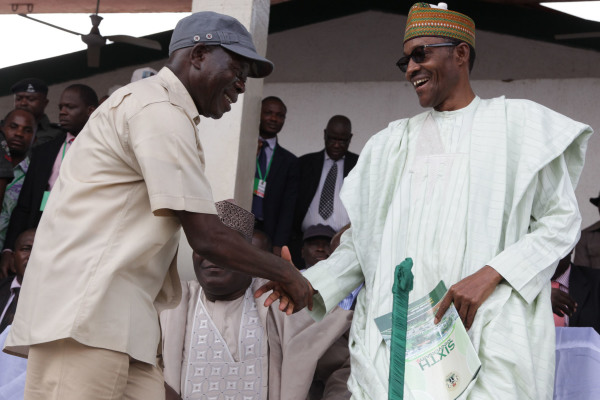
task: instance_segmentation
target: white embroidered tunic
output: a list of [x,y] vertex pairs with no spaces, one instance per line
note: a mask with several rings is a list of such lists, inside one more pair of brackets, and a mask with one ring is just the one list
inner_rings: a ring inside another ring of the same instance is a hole
[[[264,331],[250,287],[241,299],[243,309],[238,302],[217,302],[210,304],[202,292],[198,298],[191,333],[188,337],[187,356],[184,360],[185,376],[183,400],[249,400],[262,398],[263,382],[267,377],[263,375],[263,364],[268,362],[263,350]],[[229,345],[206,309],[212,308],[215,319],[221,318],[229,313],[223,307],[230,309],[242,309],[241,322],[237,324],[227,324],[239,326],[239,336],[234,346]],[[232,347],[238,349],[232,351]]]
[[[371,138],[361,153],[358,164],[344,181],[341,197],[350,217],[352,228],[344,233],[339,247],[329,258],[308,270],[305,275],[319,293],[315,298],[313,317],[319,319],[364,280],[365,285],[358,297],[350,335],[351,371],[349,386],[354,399],[384,399],[388,396],[389,352],[373,320],[392,311],[393,268],[407,257],[414,259],[415,287],[413,297],[427,292],[443,277],[447,288],[489,264],[505,278],[478,310],[469,334],[482,363],[481,373],[461,398],[476,399],[551,399],[554,374],[554,332],[550,301],[550,278],[559,259],[565,256],[577,240],[581,221],[574,193],[583,165],[586,143],[592,132],[589,126],[577,122],[530,101],[501,99],[476,100],[471,105],[457,112],[439,114],[429,111],[412,118],[393,122],[384,130]],[[439,142],[434,135],[419,139],[420,132],[433,131],[423,127],[433,121],[439,126]]]

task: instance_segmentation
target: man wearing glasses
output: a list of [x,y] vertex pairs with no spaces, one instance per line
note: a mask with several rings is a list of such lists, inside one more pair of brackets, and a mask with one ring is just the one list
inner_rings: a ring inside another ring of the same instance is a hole
[[308,227],[321,224],[332,227],[336,232],[349,223],[348,215],[339,197],[339,193],[344,179],[356,164],[359,155],[348,151],[352,136],[352,129],[351,122],[346,116],[336,115],[330,118],[324,131],[324,138],[325,148],[321,151],[304,155],[299,158],[300,168],[300,184],[294,219],[294,232],[293,249],[294,262],[296,266],[302,267],[303,261],[300,255],[303,233]]
[[[407,257],[413,258],[414,289],[410,292],[410,302],[427,294],[442,279],[449,289],[436,316],[436,323],[453,301],[483,364],[476,380],[460,398],[552,399],[554,367],[554,334],[549,281],[558,261],[571,250],[577,239],[581,220],[574,192],[583,164],[587,140],[592,133],[591,128],[527,100],[480,99],[472,90],[468,77],[475,57],[475,24],[470,17],[448,9],[418,2],[409,11],[405,33],[404,55],[397,64],[415,89],[421,106],[432,109],[412,118],[395,121],[368,141],[353,172],[346,178],[341,195],[352,225],[342,238],[340,247],[327,259],[308,270],[305,275],[317,291],[313,312],[318,320],[364,280],[366,286],[358,298],[350,336],[352,371],[348,386],[356,399],[387,399],[390,353],[373,319],[392,312],[393,268]],[[406,398],[413,398],[405,386]]]

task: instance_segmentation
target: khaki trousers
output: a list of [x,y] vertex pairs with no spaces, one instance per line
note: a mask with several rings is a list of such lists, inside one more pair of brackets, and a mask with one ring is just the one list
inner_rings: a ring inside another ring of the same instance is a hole
[[165,399],[164,381],[162,371],[155,366],[131,359],[127,354],[109,350],[86,346],[72,339],[60,340],[31,346],[29,351],[24,400],[161,400]]

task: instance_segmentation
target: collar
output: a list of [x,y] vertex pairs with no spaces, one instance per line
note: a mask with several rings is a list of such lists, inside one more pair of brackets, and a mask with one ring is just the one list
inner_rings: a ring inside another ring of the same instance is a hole
[[469,112],[476,108],[480,102],[480,98],[476,95],[473,99],[467,106],[460,109],[455,110],[451,111],[436,111],[435,109],[431,109],[432,115],[437,118],[445,118],[452,117],[458,114]]
[[16,276],[15,276],[11,284],[10,289],[11,293],[15,292],[14,291],[14,289],[19,288],[21,287],[21,283],[20,285],[19,283]]
[[261,140],[268,143],[270,148],[273,150],[275,147],[277,143],[277,137],[276,137],[265,139],[261,137]]
[[172,103],[181,107],[184,111],[197,126],[200,122],[200,116],[191,96],[179,78],[167,67],[163,67],[157,75],[161,79],[167,84],[166,88],[168,93],[169,99]]
[[19,168],[24,172],[22,173],[26,174],[30,163],[30,159],[29,156],[26,156],[18,165],[13,168],[13,170],[17,170],[17,168]]

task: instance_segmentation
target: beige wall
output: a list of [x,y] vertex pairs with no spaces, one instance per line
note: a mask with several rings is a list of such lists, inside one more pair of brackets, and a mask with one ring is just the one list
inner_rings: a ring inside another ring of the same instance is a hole
[[[355,135],[350,149],[358,153],[370,135],[385,127],[392,120],[410,116],[422,111],[411,88],[403,81],[403,77],[394,65],[400,54],[405,17],[377,12],[368,12],[269,35],[267,55],[276,65],[275,73],[265,81],[264,95],[279,95],[288,105],[288,118],[281,134],[281,143],[297,155],[321,149],[322,131],[329,117],[338,113],[347,115],[352,121]],[[600,114],[598,110],[598,95],[600,88],[600,53],[480,31],[477,37],[477,61],[472,75],[473,85],[477,93],[484,98],[502,95],[515,98],[529,98],[576,119],[590,124],[596,131],[600,131]],[[600,137],[597,133],[591,139],[585,168],[577,193],[585,227],[598,219],[597,210],[588,202],[588,198],[597,195],[600,188],[600,159]],[[135,66],[81,80],[91,86],[102,96],[112,85],[127,83]],[[49,113],[52,120],[57,120],[57,107],[59,94],[70,82],[51,87]],[[8,111],[12,106],[12,96],[0,98],[0,109]],[[156,62],[148,65],[158,70],[164,62]]]
[[[419,105],[413,89],[409,84],[402,82],[385,82],[313,83],[274,83],[265,85],[263,94],[280,96],[289,108],[285,126],[279,135],[282,146],[299,155],[323,149],[323,130],[329,118],[336,114],[344,114],[352,120],[354,136],[350,147],[350,151],[359,152],[370,137],[388,125],[390,121],[411,116],[424,111]],[[591,125],[596,132],[600,132],[600,113],[596,111],[598,95],[600,91],[600,78],[553,79],[532,79],[507,82],[488,80],[473,81],[474,90],[481,98],[489,98],[504,95],[509,98],[526,98],[542,104],[577,120]],[[598,210],[588,202],[589,197],[596,197],[600,188],[600,134],[596,134],[590,139],[584,171],[576,192],[583,218],[584,227],[598,220]]]

